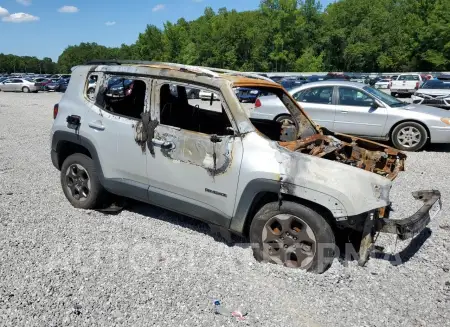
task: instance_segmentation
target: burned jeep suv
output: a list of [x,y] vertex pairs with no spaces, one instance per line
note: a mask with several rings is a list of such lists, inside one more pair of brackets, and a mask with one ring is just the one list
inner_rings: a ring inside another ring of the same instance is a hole
[[[264,77],[252,74],[167,63],[145,62],[98,61],[74,67],[68,89],[54,109],[51,156],[54,166],[59,170],[63,193],[74,207],[88,209],[104,208],[112,196],[130,198],[156,205],[206,222],[223,232],[248,236],[256,259],[321,273],[329,267],[335,255],[335,238],[345,229],[356,230],[361,237],[358,261],[363,265],[367,260],[377,232],[393,233],[406,240],[421,231],[440,208],[440,193],[436,191],[420,191],[412,194],[424,203],[421,209],[413,216],[400,220],[389,219],[390,205],[389,194],[392,181],[404,168],[405,154],[387,146],[321,129],[312,122],[295,101],[281,86]],[[239,88],[252,89],[262,93],[277,96],[291,114],[294,124],[248,118],[254,104],[242,104],[238,98]],[[200,99],[188,95],[187,90],[202,94]],[[90,81],[92,76],[96,76],[95,91]]]

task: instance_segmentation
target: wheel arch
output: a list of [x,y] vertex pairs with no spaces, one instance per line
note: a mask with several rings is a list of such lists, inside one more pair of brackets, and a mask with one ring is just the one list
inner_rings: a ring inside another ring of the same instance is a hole
[[[267,203],[279,201],[280,182],[276,181],[262,179],[258,179],[249,183],[242,194],[229,227],[232,232],[247,236],[248,236],[251,223],[256,213]],[[326,207],[321,204],[291,194],[281,193],[281,200],[295,202],[303,205],[315,211],[319,214],[334,228],[336,225],[336,220],[331,211]]]
[[293,116],[288,113],[281,113],[277,115],[276,115],[273,120],[275,121],[280,117],[285,116],[293,118],[291,117]]
[[100,163],[98,157],[97,152],[93,144],[87,139],[77,134],[65,131],[57,131],[53,133],[52,142],[52,160],[55,167],[60,170],[63,163],[66,158],[71,155],[77,153],[81,153],[86,155],[93,160],[97,170],[101,175],[102,178],[103,176]]

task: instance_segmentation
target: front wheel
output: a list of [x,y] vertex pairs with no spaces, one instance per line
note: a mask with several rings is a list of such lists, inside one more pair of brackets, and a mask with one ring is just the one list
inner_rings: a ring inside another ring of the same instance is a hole
[[417,151],[423,148],[427,141],[427,132],[425,128],[421,124],[414,122],[404,122],[395,127],[391,135],[392,142],[397,149],[405,151]]
[[252,244],[254,256],[256,260],[284,265],[288,267],[303,269],[311,272],[322,273],[328,269],[334,259],[335,253],[335,239],[332,229],[326,220],[316,212],[308,207],[294,202],[284,201],[281,206],[276,202],[269,203],[263,206],[254,217],[250,227],[250,241]]
[[62,165],[60,177],[63,190],[66,197],[73,206],[77,208],[88,209],[99,209],[107,197],[107,191],[102,187],[92,159],[84,154],[76,153],[66,158]]

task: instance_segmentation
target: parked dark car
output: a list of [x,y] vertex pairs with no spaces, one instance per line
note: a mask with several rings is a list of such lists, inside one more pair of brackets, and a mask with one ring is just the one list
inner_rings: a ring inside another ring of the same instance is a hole
[[307,83],[320,81],[324,80],[324,77],[326,76],[315,75],[311,75],[306,78],[306,81]]
[[270,79],[277,83],[279,83],[282,79],[286,77],[287,76],[280,75],[276,75],[278,76],[269,76]]
[[45,89],[49,91],[52,91],[65,92],[65,89],[66,91],[70,79],[60,79],[56,81],[53,81],[45,85]]
[[307,83],[307,81],[305,77],[301,76],[292,76],[284,78],[278,83],[280,84],[286,89],[288,90],[302,85],[306,83]]
[[257,90],[253,88],[249,88],[242,87],[235,89],[235,91],[236,95],[240,102],[244,102],[255,103],[256,99],[260,96],[262,96],[266,94],[260,90]]
[[331,80],[329,79],[338,80],[343,80],[350,81],[350,77],[347,75],[340,73],[328,73],[328,74],[324,76],[324,80]]
[[131,89],[132,90],[134,85],[134,81],[129,79],[119,78],[115,78],[117,79],[111,79],[108,86],[106,96],[110,98],[123,98],[131,93]]

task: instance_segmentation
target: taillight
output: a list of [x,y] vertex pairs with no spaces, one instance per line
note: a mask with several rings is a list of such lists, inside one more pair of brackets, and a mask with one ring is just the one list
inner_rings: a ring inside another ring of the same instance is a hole
[[419,89],[419,82],[416,82],[416,87],[415,88],[416,90]]
[[259,99],[256,99],[255,104],[255,108],[257,108],[261,107],[261,103]]
[[389,82],[388,88],[391,89],[392,85],[392,82]]
[[59,104],[55,104],[53,110],[53,119],[56,119],[58,112],[59,108]]

